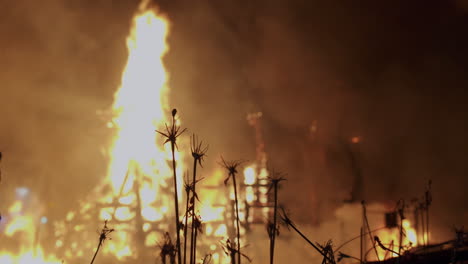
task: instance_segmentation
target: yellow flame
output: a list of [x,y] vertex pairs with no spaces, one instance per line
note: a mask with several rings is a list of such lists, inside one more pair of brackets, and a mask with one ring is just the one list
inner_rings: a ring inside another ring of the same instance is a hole
[[[111,203],[117,196],[120,207],[101,209],[100,219],[115,219],[122,222],[128,221],[139,215],[144,221],[155,222],[160,220],[168,213],[174,214],[170,209],[170,199],[160,197],[161,187],[168,187],[166,182],[172,175],[172,168],[167,164],[172,158],[169,144],[163,145],[164,139],[154,131],[164,129],[164,123],[171,123],[165,117],[169,109],[167,102],[168,88],[166,84],[168,75],[164,67],[162,59],[168,50],[166,40],[169,28],[167,20],[152,10],[146,10],[137,15],[134,19],[134,25],[127,39],[128,55],[128,60],[122,75],[121,86],[115,94],[113,109],[114,115],[112,126],[116,132],[113,144],[110,149],[110,161],[107,180],[111,184],[113,191],[112,197],[107,202]],[[116,232],[106,250],[120,259],[124,257],[134,255],[133,246],[129,241],[131,234],[123,232]],[[178,163],[177,171],[178,175],[182,175],[183,167]],[[154,243],[153,238],[146,237],[145,245]],[[175,158],[178,162],[183,154],[176,151]],[[178,180],[178,190],[180,195],[182,187],[182,181]],[[179,126],[181,120],[175,120]]]
[[5,235],[9,236],[9,237],[13,236],[16,232],[23,231],[32,232],[34,231],[29,229],[34,226],[33,220],[31,217],[27,216],[20,216],[15,218],[7,225],[7,226],[5,230]]
[[[376,234],[379,238],[381,240],[382,244],[391,249],[398,252],[398,245],[400,236],[400,232],[399,228],[393,228],[391,229],[386,229],[378,231]],[[415,229],[411,226],[411,222],[407,219],[402,220],[403,231],[402,246],[409,246],[413,247],[417,245],[417,237]],[[384,259],[385,256],[390,257],[397,257],[398,255],[394,253],[389,253],[379,247],[377,249],[379,256],[380,260]],[[371,254],[369,258],[375,260]],[[393,243],[393,248],[391,247]]]
[[14,202],[12,206],[11,205],[8,211],[9,211],[9,213],[13,214],[18,213],[22,210],[23,206],[23,202],[20,200],[18,200]]
[[53,257],[45,256],[43,252],[42,248],[39,247],[34,250],[26,251],[22,252],[18,255],[14,255],[6,252],[0,252],[0,263],[5,264],[59,264],[63,262]]
[[247,166],[249,167],[245,167],[244,172],[244,183],[250,185],[255,183],[256,178],[255,167],[253,166]]
[[152,11],[147,11],[135,18],[133,28],[130,35],[127,39],[128,54],[128,61],[123,73],[121,87],[116,93],[113,108],[116,115],[113,121],[118,131],[111,152],[111,160],[108,174],[114,189],[114,194],[118,194],[127,173],[135,173],[128,167],[133,166],[141,173],[148,175],[154,175],[155,170],[162,176],[170,175],[170,169],[166,164],[166,154],[161,144],[155,144],[155,128],[161,125],[164,120],[167,102],[167,75],[163,65],[162,58],[168,50],[165,42],[168,31],[168,24],[166,20],[158,16]]
[[7,237],[12,237],[17,241],[20,246],[17,253],[13,253],[4,251],[0,251],[0,264],[57,264],[62,262],[51,256],[46,256],[40,244],[33,242],[37,239],[38,233],[38,225],[40,225],[39,219],[32,213],[28,211],[24,211],[24,206],[22,200],[17,200],[10,206],[8,211],[11,217],[7,222],[4,233]]

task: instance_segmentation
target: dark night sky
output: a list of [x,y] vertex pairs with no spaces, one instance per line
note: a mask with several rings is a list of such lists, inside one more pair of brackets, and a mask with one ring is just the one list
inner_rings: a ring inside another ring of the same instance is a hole
[[[220,153],[233,158],[254,159],[254,137],[244,118],[249,111],[264,111],[264,133],[271,166],[288,173],[289,180],[285,187],[285,204],[295,202],[296,211],[309,208],[311,199],[320,200],[317,205],[325,218],[331,211],[322,208],[333,208],[348,197],[353,175],[350,162],[341,142],[358,135],[363,141],[351,147],[361,169],[364,183],[364,199],[385,200],[413,197],[422,193],[427,179],[434,181],[434,203],[441,227],[468,222],[468,198],[465,194],[467,163],[466,69],[468,54],[468,0],[428,1],[221,1],[166,1],[156,1],[171,21],[170,51],[165,60],[170,74],[171,102],[179,109],[186,126],[206,139],[211,144],[208,168],[216,165],[215,161]],[[103,120],[96,116],[96,110],[109,108],[127,56],[125,41],[138,1],[99,0],[87,1],[43,0],[0,1],[0,62],[1,97],[0,149],[4,154],[4,187],[19,184],[36,185],[48,190],[46,197],[52,207],[62,212],[97,183],[105,175],[106,161],[99,151],[109,143],[109,133]],[[313,141],[308,129],[315,119],[318,123],[318,131]],[[71,203],[58,203],[65,192]],[[297,216],[310,222],[312,215]]]

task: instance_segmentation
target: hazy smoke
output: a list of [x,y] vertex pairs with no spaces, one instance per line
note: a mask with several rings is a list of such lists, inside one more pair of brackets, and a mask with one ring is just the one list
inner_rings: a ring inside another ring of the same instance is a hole
[[[252,4],[218,4],[214,0],[195,4],[184,3],[166,7],[174,24],[170,42],[172,51],[167,58],[169,68],[172,73],[173,95],[172,100],[180,107],[189,108],[186,125],[210,139],[216,152],[231,152],[250,159],[254,157],[254,135],[243,119],[247,111],[264,111],[263,125],[271,166],[289,174],[287,183],[284,188],[283,201],[305,222],[321,221],[332,217],[334,209],[350,196],[357,166],[362,177],[361,199],[383,201],[414,198],[421,196],[428,180],[433,179],[435,215],[439,224],[447,228],[452,224],[466,222],[465,199],[461,197],[464,178],[466,152],[464,103],[465,99],[462,56],[467,57],[466,38],[461,38],[462,22],[466,25],[466,17],[460,15],[453,2],[428,4],[422,13],[418,3],[393,2],[387,5],[367,0],[364,9],[355,5],[293,1],[271,1]],[[351,144],[351,138],[357,136],[361,139],[359,144]],[[312,136],[310,128],[316,122],[317,131]],[[349,153],[354,157],[354,165]]]
[[[428,179],[433,179],[435,224],[442,230],[467,221],[467,198],[464,194],[467,166],[465,70],[464,66],[468,45],[464,30],[467,25],[466,13],[453,3],[421,3],[365,1],[359,6],[318,1],[293,1],[220,2],[219,1],[162,1],[158,3],[172,22],[169,53],[165,61],[170,74],[171,100],[180,112],[185,126],[211,144],[206,172],[214,167],[220,153],[231,159],[255,159],[255,143],[253,131],[246,122],[246,113],[262,110],[264,135],[271,167],[289,174],[280,196],[283,203],[292,210],[293,217],[303,223],[317,223],[333,219],[335,209],[351,195],[357,165],[362,176],[362,198],[375,201],[408,199],[421,195]],[[5,185],[24,184],[43,188],[51,209],[61,214],[105,176],[106,160],[98,148],[107,146],[110,132],[105,129],[106,117],[99,118],[95,111],[110,108],[126,57],[125,38],[138,1],[82,1],[76,2],[53,0],[36,2],[23,0],[2,3],[0,20],[1,50],[1,112],[0,149],[4,155],[3,173]],[[359,136],[361,143],[351,144],[350,139]],[[70,204],[62,201],[68,197]]]

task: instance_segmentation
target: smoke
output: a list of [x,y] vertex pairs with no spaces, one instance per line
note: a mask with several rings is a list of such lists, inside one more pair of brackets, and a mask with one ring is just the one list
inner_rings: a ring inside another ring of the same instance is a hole
[[4,171],[4,186],[6,195],[9,186],[24,186],[41,191],[41,199],[48,204],[51,212],[62,214],[71,207],[75,206],[78,199],[104,177],[106,168],[106,161],[101,152],[101,148],[107,145],[109,136],[105,128],[106,119],[97,116],[95,111],[108,108],[112,101],[112,95],[119,83],[120,73],[126,58],[125,49],[125,39],[132,15],[128,9],[132,6],[119,4],[108,5],[103,1],[75,4],[66,1],[51,0],[42,2],[26,1],[3,1],[0,30],[2,68],[0,72],[2,102],[0,106],[2,117],[0,135],[0,147],[5,156]]
[[[334,211],[344,200],[395,201],[401,198],[409,200],[421,196],[429,179],[433,181],[435,224],[448,232],[450,225],[463,223],[466,219],[465,199],[461,197],[465,171],[466,143],[463,139],[466,117],[463,69],[463,59],[467,54],[462,29],[467,21],[454,2],[426,3],[423,11],[417,1],[411,4],[401,1],[384,4],[369,0],[362,5],[293,1],[271,1],[252,4],[230,2],[224,6],[213,1],[203,1],[196,4],[184,2],[165,6],[174,25],[170,41],[171,51],[167,58],[168,67],[171,72],[172,99],[175,105],[185,109],[187,126],[207,139],[212,147],[211,154],[228,153],[235,157],[254,159],[254,132],[243,120],[248,112],[263,111],[263,130],[270,166],[289,174],[280,199],[305,223],[318,223],[334,217]],[[359,137],[359,144],[351,143],[352,137]],[[362,180],[356,186],[356,177]]]
[[[464,67],[468,44],[463,30],[467,24],[463,1],[440,3],[420,3],[365,1],[359,5],[309,1],[236,1],[224,2],[206,1],[161,1],[157,3],[171,20],[170,50],[165,60],[170,75],[171,101],[181,114],[184,125],[210,144],[206,173],[217,166],[216,161],[221,153],[228,159],[255,159],[255,131],[246,123],[246,114],[255,111],[263,111],[263,133],[271,167],[289,174],[280,195],[281,203],[292,211],[293,218],[301,223],[317,225],[335,219],[335,209],[351,197],[356,176],[361,176],[359,199],[375,201],[410,199],[423,193],[427,180],[433,179],[433,224],[443,232],[468,220],[467,198],[464,193],[467,151],[466,134],[466,81]],[[107,163],[99,149],[108,145],[109,131],[105,129],[106,116],[100,117],[95,112],[110,107],[126,57],[125,39],[138,1],[81,1],[77,3],[57,0],[35,1],[2,2],[0,19],[1,51],[1,112],[0,149],[4,155],[2,167],[4,184],[8,186],[24,185],[41,187],[52,211],[62,214],[104,177]],[[352,144],[351,137],[360,137],[360,143]]]

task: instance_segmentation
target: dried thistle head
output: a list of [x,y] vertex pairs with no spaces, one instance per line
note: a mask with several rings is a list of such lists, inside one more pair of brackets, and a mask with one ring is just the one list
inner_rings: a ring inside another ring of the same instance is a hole
[[285,208],[281,208],[280,218],[282,223],[288,228],[289,231],[289,226],[293,226],[294,225],[292,221],[287,214],[284,209]]
[[240,160],[236,160],[226,161],[221,155],[221,162],[218,163],[225,168],[228,172],[228,177],[224,180],[224,184],[228,184],[227,183],[231,177],[236,177],[234,176],[238,173],[237,168],[238,166],[244,162],[245,161]]
[[272,171],[272,176],[269,176],[268,179],[269,183],[270,181],[270,185],[268,191],[268,192],[274,187],[276,186],[276,188],[281,181],[285,181],[286,179],[285,177],[287,174],[279,172]]
[[190,181],[187,176],[184,183],[184,188],[187,195],[188,196],[190,192],[193,194],[190,199],[189,202],[192,208],[195,201],[195,199],[199,201],[199,197],[195,190],[195,185],[199,182],[205,178],[201,178],[197,180],[194,182],[188,182]]
[[[227,238],[226,242],[222,243],[221,241],[222,248],[226,255],[231,256],[232,256],[239,253],[237,250],[237,246],[235,242],[231,242],[229,238]],[[240,253],[241,255],[242,256],[250,262],[253,260],[246,255],[242,253]]]
[[196,160],[194,161],[198,161],[199,165],[202,166],[201,162],[202,162],[204,157],[205,157],[209,146],[207,144],[204,148],[203,145],[203,141],[199,141],[197,136],[196,136],[193,134],[191,138],[191,149],[192,157]]
[[227,238],[227,239],[223,244],[221,241],[221,245],[226,255],[229,255],[236,254],[237,250],[234,242],[231,242],[229,238]]
[[324,245],[317,243],[315,244],[321,249],[324,254],[332,254],[333,252],[333,245],[332,240],[328,240],[328,241],[323,244]]
[[195,216],[193,220],[194,222],[194,228],[197,232],[202,234],[203,232],[203,225],[201,220],[201,216],[196,214],[195,215]]
[[169,142],[175,146],[177,149],[177,145],[176,143],[177,137],[178,137],[186,131],[186,127],[182,130],[181,131],[181,127],[177,126],[175,120],[175,116],[178,110],[174,109],[172,111],[172,124],[169,128],[167,124],[165,124],[166,131],[164,132],[156,130],[154,130],[166,138],[165,142],[163,143],[165,144]]
[[104,225],[100,232],[99,239],[100,243],[102,243],[106,240],[108,239],[110,240],[109,234],[116,230],[112,229],[114,228],[110,228],[107,226],[108,220],[105,220],[104,223]]
[[164,236],[164,241],[158,245],[161,250],[160,252],[160,256],[163,258],[165,258],[167,256],[175,256],[177,251],[176,247],[172,242],[172,241],[168,232],[166,232]]
[[266,225],[266,228],[268,235],[270,239],[273,239],[274,237],[279,235],[279,226],[275,226],[273,222],[270,220],[269,219]]

